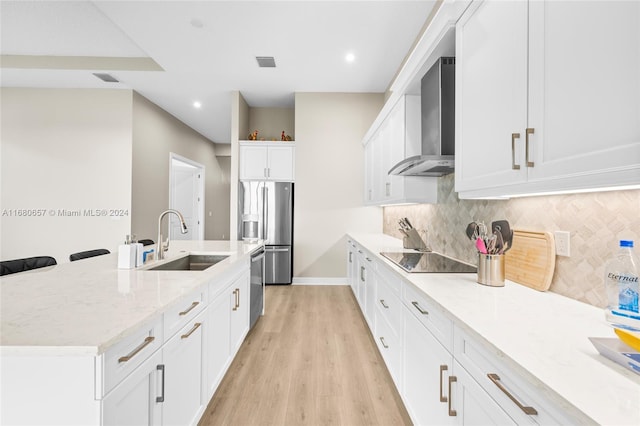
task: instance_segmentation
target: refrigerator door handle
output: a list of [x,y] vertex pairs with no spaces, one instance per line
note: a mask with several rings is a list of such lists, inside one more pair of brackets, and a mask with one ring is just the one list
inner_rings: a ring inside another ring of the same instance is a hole
[[268,210],[269,212],[268,205],[268,189],[265,184],[263,188],[263,237],[265,241],[268,241]]
[[287,248],[266,248],[265,250],[269,252],[286,252],[290,250]]

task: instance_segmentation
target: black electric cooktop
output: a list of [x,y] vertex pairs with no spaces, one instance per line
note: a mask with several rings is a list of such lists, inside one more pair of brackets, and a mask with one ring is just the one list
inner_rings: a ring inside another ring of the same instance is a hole
[[404,270],[411,273],[474,273],[478,271],[476,267],[433,252],[381,252],[380,254],[390,260]]

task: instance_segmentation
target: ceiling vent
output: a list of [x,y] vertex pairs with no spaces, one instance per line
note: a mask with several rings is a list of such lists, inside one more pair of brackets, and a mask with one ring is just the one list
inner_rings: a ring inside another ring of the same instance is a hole
[[117,83],[120,81],[111,75],[107,73],[93,73],[93,75],[105,82],[112,83]]
[[261,56],[257,56],[256,59],[258,63],[259,67],[263,68],[264,67],[271,67],[275,68],[276,66],[274,57]]

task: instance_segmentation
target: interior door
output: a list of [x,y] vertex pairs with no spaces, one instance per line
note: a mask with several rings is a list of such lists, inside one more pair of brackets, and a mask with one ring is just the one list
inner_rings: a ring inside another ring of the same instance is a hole
[[184,217],[188,231],[185,235],[181,233],[179,221],[175,215],[169,215],[170,231],[170,238],[176,240],[200,240],[204,238],[203,231],[201,213],[203,209],[204,202],[203,197],[203,168],[179,159],[172,158],[170,177],[170,208],[179,211]]

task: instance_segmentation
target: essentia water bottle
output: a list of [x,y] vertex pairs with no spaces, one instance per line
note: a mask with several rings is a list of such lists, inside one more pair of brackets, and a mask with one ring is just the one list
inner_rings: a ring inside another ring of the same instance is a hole
[[634,242],[629,240],[621,240],[619,244],[619,250],[615,257],[609,260],[605,266],[604,278],[606,291],[608,300],[608,305],[605,312],[606,319],[613,325],[635,330],[640,331],[639,288],[639,272],[640,263],[633,251]]

